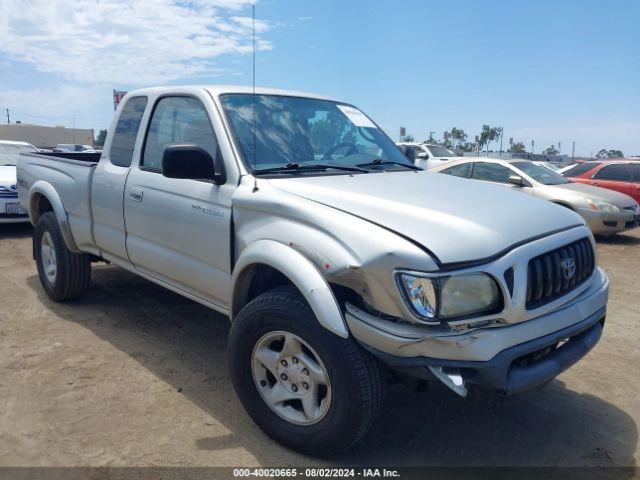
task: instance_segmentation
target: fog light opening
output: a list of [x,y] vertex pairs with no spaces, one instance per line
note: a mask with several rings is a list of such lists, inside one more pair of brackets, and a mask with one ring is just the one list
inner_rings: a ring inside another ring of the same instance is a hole
[[439,367],[429,366],[429,370],[445,385],[462,397],[467,397],[468,391],[464,383],[464,380],[460,374],[458,370],[445,372],[443,368]]

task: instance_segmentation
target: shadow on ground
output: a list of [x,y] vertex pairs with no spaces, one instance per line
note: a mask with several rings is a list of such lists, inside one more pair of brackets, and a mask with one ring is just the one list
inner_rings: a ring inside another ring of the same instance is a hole
[[623,234],[617,234],[609,237],[595,236],[597,243],[612,245],[640,245],[640,238],[634,236]]
[[[381,420],[355,449],[330,461],[335,464],[356,465],[437,466],[518,466],[522,465],[633,466],[637,434],[635,422],[627,413],[595,396],[568,390],[561,381],[556,381],[539,392],[509,401],[467,402],[437,384],[424,393],[415,393],[402,386],[392,387]],[[321,462],[285,450],[265,437],[245,414],[231,389],[226,360],[226,344],[229,322],[225,317],[125,271],[110,266],[98,266],[94,268],[91,291],[82,299],[72,303],[54,304],[45,297],[35,275],[26,281],[39,294],[39,300],[66,320],[76,322],[131,356],[149,371],[167,383],[228,429],[231,434],[213,438],[193,438],[193,448],[204,450],[222,450],[243,446],[265,466],[276,462],[300,465]]]
[[0,239],[11,238],[15,239],[31,237],[33,229],[29,222],[23,222],[25,223],[20,223],[0,224]]

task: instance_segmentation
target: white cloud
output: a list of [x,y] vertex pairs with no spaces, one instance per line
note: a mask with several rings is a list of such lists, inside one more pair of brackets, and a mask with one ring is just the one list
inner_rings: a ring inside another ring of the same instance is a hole
[[66,85],[59,87],[29,89],[31,90],[11,89],[0,89],[0,105],[7,106],[11,112],[11,120],[39,124],[72,126],[74,119],[77,127],[91,127],[99,125],[103,128],[108,124],[112,111],[110,107],[111,91],[107,88],[90,88],[78,85]]
[[312,19],[312,17],[310,16],[299,16],[298,19],[300,21],[308,21]]
[[[249,54],[252,48],[250,6],[254,0],[74,0],[32,0],[26,7],[23,0],[0,0],[0,49],[13,60],[33,64],[40,72],[61,75],[68,81],[96,85],[149,85],[196,76],[215,76],[223,70],[215,63],[215,58],[225,54]],[[271,26],[265,21],[256,21],[256,34],[264,34]],[[269,50],[273,47],[267,39],[257,38],[257,47],[262,50]]]

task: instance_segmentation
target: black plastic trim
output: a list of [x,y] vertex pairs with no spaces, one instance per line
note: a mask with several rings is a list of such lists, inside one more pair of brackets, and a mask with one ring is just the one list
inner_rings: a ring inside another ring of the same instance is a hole
[[[581,359],[595,346],[602,334],[607,307],[603,307],[587,318],[573,325],[539,338],[522,343],[504,350],[488,361],[470,361],[448,360],[425,357],[400,357],[381,352],[366,345],[360,344],[393,370],[411,372],[432,366],[458,370],[467,384],[473,385],[482,390],[509,396],[538,388],[553,380],[558,375]],[[514,365],[515,361],[529,354],[554,345],[563,340],[567,340],[565,344],[543,358],[529,366]]]

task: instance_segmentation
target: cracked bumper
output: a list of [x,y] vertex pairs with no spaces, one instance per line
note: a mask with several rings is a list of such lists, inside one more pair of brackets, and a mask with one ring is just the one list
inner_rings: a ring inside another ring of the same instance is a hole
[[466,387],[490,391],[507,395],[519,393],[541,387],[586,355],[600,339],[604,323],[608,293],[608,282],[605,275],[602,285],[569,306],[540,317],[509,326],[482,328],[467,333],[449,334],[426,333],[422,328],[389,328],[390,322],[349,306],[346,317],[351,333],[361,344],[391,368],[419,378],[431,378],[431,370],[436,369],[443,373],[461,377]]

